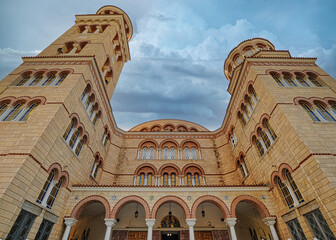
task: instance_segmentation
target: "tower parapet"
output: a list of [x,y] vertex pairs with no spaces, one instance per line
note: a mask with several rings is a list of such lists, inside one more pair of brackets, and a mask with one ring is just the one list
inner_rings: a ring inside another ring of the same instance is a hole
[[249,39],[242,42],[237,46],[233,49],[231,51],[228,55],[224,64],[224,73],[226,77],[230,82],[236,70],[241,66],[245,59],[246,58],[251,57],[255,55],[261,51],[270,50],[275,50],[275,48],[273,44],[269,41],[265,39],[261,38],[252,38],[254,39]]

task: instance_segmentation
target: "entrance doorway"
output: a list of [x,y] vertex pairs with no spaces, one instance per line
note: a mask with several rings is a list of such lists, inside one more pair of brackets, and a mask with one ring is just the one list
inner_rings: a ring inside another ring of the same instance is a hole
[[179,232],[172,232],[168,231],[170,232],[162,232],[162,238],[160,239],[165,240],[179,240]]

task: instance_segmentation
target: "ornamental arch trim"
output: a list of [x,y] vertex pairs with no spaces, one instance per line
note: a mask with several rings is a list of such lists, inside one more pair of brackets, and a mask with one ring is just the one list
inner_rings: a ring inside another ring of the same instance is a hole
[[234,218],[238,217],[236,215],[236,210],[238,203],[242,202],[246,202],[250,204],[257,209],[262,219],[266,218],[267,217],[271,217],[271,216],[267,208],[261,201],[254,197],[249,195],[242,195],[240,196],[239,196],[234,199],[231,204],[231,208],[230,212],[232,217]]
[[111,213],[110,209],[110,205],[108,201],[104,197],[97,195],[92,195],[85,198],[78,203],[76,205],[73,209],[70,216],[72,218],[74,218],[78,220],[82,211],[86,205],[91,204],[89,203],[99,202],[103,204],[105,209],[105,219],[111,218],[110,217]]
[[220,209],[224,216],[224,218],[230,218],[231,216],[230,212],[228,208],[224,202],[220,199],[214,196],[210,195],[206,195],[206,196],[199,197],[193,204],[192,206],[191,213],[191,218],[196,218],[196,212],[197,208],[201,203],[205,202],[209,202],[214,204]]
[[163,204],[171,202],[175,203],[180,206],[183,210],[185,214],[186,219],[191,218],[191,215],[190,210],[188,206],[185,201],[178,197],[170,195],[171,196],[166,196],[159,199],[154,205],[152,209],[152,213],[151,216],[152,218],[156,218],[156,215],[158,210]]
[[131,195],[123,198],[116,203],[111,212],[111,214],[110,218],[113,219],[117,219],[118,214],[123,207],[129,203],[138,203],[142,205],[144,207],[145,211],[145,219],[150,219],[151,217],[150,208],[148,204],[144,199],[140,197],[135,195]]

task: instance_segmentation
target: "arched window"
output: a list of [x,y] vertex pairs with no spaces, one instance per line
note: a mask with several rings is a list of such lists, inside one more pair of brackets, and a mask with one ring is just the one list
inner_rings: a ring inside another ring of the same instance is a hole
[[195,173],[194,176],[194,184],[195,186],[199,186],[200,184],[200,178],[198,173]]
[[234,131],[232,129],[232,134],[231,132],[229,136],[233,147],[235,147],[238,141],[238,140]]
[[8,108],[8,104],[2,104],[1,106],[0,113],[0,120],[3,121],[26,121],[32,112],[39,104],[39,102],[36,102],[29,105],[25,105],[24,102],[19,102],[15,104],[9,107]]
[[268,134],[266,135],[269,135],[271,139],[271,141],[276,141],[274,140],[278,137],[277,136],[274,131],[269,124],[268,120],[266,118],[264,121],[264,126],[266,127],[266,131]]
[[142,159],[147,159],[148,148],[146,147],[145,146],[142,150]]
[[108,129],[105,129],[103,135],[102,139],[102,143],[104,146],[105,148],[107,144],[108,139],[109,141],[110,135],[107,130]]
[[56,198],[60,188],[63,182],[63,178],[62,178],[58,181],[56,181],[54,180],[55,176],[55,170],[52,170],[47,179],[41,191],[37,200],[37,202],[46,207],[50,209],[52,206]]
[[240,168],[243,178],[244,178],[249,174],[245,161],[243,156],[241,156],[238,160],[238,167]]
[[175,149],[176,148],[172,147],[170,149],[170,159],[175,159]]
[[75,121],[73,118],[72,120],[68,127],[63,136],[64,140],[66,141],[68,140],[70,135],[72,135],[74,127]]
[[287,74],[284,74],[283,77],[284,82],[289,86],[292,87],[297,87],[297,86],[293,81],[291,77]]
[[285,184],[284,185],[279,177],[277,177],[277,182],[280,189],[282,193],[289,208],[295,207],[294,206],[294,201],[290,193],[290,192]]
[[154,159],[154,147],[150,147],[148,153],[148,158],[146,159]]
[[317,111],[322,117],[325,121],[331,121],[329,122],[336,121],[334,117],[328,112],[324,106],[319,103],[317,103],[314,105],[318,108],[316,109]]
[[42,80],[43,79],[43,75],[41,74],[37,74],[36,76],[32,78],[32,81],[28,81],[27,84],[29,86],[35,86],[39,85],[39,84]]
[[176,186],[176,175],[177,174],[173,173],[171,175],[171,186]]
[[168,186],[168,177],[169,179],[168,173],[165,173],[163,176],[163,184],[164,186]]
[[303,198],[296,184],[289,171],[286,168],[285,173],[286,177],[289,183],[289,184],[294,192],[295,196],[297,199],[299,203],[300,203],[304,202]]
[[311,118],[313,121],[320,122],[335,122],[336,120],[336,115],[334,111],[334,107],[332,105],[324,106],[320,103],[319,102],[315,102],[315,105],[310,106],[305,102],[300,102],[300,104],[308,114]]
[[100,165],[100,163],[98,157],[99,156],[97,156],[93,164],[91,171],[91,176],[94,178],[96,178]]
[[263,130],[259,129],[258,128],[258,133],[260,136],[267,150],[269,148],[271,144],[269,139],[268,137]]
[[246,124],[246,120],[244,115],[240,112],[239,111],[238,116],[243,126],[247,125]]
[[84,143],[85,143],[87,139],[86,138],[83,134],[83,129],[79,128],[75,128],[75,121],[73,118],[71,122],[63,135],[63,137],[65,141],[77,156],[79,155]]
[[144,186],[145,184],[145,174],[143,173],[141,173],[139,179],[139,184],[140,186]]
[[273,73],[271,73],[271,75],[278,84],[279,86],[284,87],[284,85],[277,75]]
[[184,149],[185,155],[185,159],[190,159],[190,151],[188,147],[185,147]]
[[261,157],[262,156],[263,156],[265,151],[264,150],[263,146],[262,145],[259,140],[255,137],[254,139],[254,143],[256,147],[257,151]]
[[26,83],[30,80],[31,76],[30,74],[26,74],[22,77],[21,81],[20,79],[19,82],[15,85],[18,86],[25,86]]
[[191,148],[191,152],[190,156],[191,154],[191,159],[197,159],[197,156],[196,149],[197,148],[193,147]]
[[316,79],[313,75],[309,75],[308,78],[311,83],[316,87],[322,87],[322,86]]
[[0,104],[0,120],[2,116],[3,113],[4,115],[4,113],[8,108],[8,103],[4,103]]
[[310,87],[307,82],[303,79],[303,77],[299,75],[296,75],[296,81],[303,87]]
[[163,152],[163,158],[165,159],[169,159],[168,156],[168,149],[169,151],[168,147],[164,147]]
[[192,186],[192,174],[191,173],[187,173],[187,186]]
[[315,121],[320,122],[320,120],[312,109],[305,103],[300,103],[300,104],[308,114],[311,118],[314,122]]
[[152,186],[152,175],[153,174],[149,173],[147,175],[147,186]]

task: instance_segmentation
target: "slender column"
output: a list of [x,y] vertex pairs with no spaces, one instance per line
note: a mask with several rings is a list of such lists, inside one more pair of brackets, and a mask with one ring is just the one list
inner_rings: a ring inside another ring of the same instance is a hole
[[148,227],[147,240],[152,240],[153,227],[155,223],[156,220],[154,219],[145,219],[146,223],[146,224]]
[[75,223],[79,220],[77,220],[73,218],[66,218],[65,217],[64,222],[66,226],[66,228],[63,235],[62,240],[68,240],[68,239],[70,232],[71,229],[74,224],[75,226]]
[[97,27],[96,25],[96,31],[94,32],[95,34],[101,32],[102,32],[102,26],[98,25]]
[[275,229],[274,225],[276,222],[276,217],[266,217],[268,218],[264,218],[263,220],[266,225],[268,225],[271,231],[272,236],[274,240],[279,240],[278,236]]
[[105,221],[105,225],[107,226],[105,235],[104,240],[110,240],[111,236],[111,232],[112,228],[116,223],[117,221],[114,219],[104,219]]
[[234,226],[235,226],[237,219],[238,218],[227,218],[225,221],[227,225],[228,227],[229,225],[231,235],[231,239],[233,240],[237,240],[237,238]]
[[186,219],[186,222],[189,227],[189,240],[195,240],[194,233],[194,226],[196,222],[196,219]]

